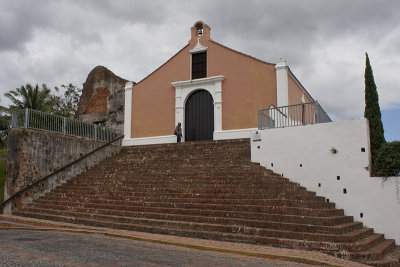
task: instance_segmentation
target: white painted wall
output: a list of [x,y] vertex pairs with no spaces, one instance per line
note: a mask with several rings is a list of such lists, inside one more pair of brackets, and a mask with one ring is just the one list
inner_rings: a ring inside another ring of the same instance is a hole
[[[396,239],[396,244],[400,244],[400,200],[399,185],[400,177],[390,177],[385,181],[380,177],[370,177],[367,169],[369,165],[369,140],[368,123],[366,119],[326,123],[294,127],[269,129],[258,131],[261,141],[256,141],[254,130],[251,140],[251,158],[253,162],[257,162],[279,174],[283,174],[287,178],[304,186],[311,191],[315,191],[319,196],[323,196],[336,204],[337,208],[344,209],[346,215],[354,216],[355,221],[362,221],[365,226],[374,228],[376,233],[384,233],[386,238]],[[336,148],[338,152],[334,155],[331,151],[332,148]],[[365,148],[365,152],[361,152],[361,148]],[[359,217],[362,212],[364,217]],[[342,192],[345,188],[347,193]],[[336,177],[340,175],[340,180]]]

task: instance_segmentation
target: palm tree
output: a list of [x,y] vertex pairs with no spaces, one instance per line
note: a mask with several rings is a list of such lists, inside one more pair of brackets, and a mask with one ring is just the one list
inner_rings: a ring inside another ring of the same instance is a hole
[[11,118],[7,113],[8,113],[8,109],[5,107],[0,105],[0,149],[1,149],[7,146],[7,142],[8,132],[10,128]]
[[28,108],[36,110],[45,111],[49,111],[53,104],[51,97],[51,91],[44,83],[40,89],[37,83],[34,87],[29,83],[24,86],[22,86],[5,94],[5,98],[6,97],[11,100],[13,104],[9,106],[8,110],[10,113],[15,110]]

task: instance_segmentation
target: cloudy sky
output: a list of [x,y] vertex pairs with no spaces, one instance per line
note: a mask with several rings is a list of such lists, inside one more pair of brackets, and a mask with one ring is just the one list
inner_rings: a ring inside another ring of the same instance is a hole
[[364,103],[364,85],[365,51],[369,54],[377,86],[384,118],[385,129],[388,139],[400,140],[400,38],[399,0],[275,0],[218,0],[189,1],[185,0],[136,1],[132,0],[34,0],[0,0],[0,96],[2,105],[8,105],[3,93],[27,83],[45,83],[50,86],[72,83],[81,87],[89,72],[97,65],[105,66],[122,78],[138,82],[171,57],[190,40],[190,27],[198,20],[203,20],[210,26],[212,39],[231,48],[272,63],[281,58],[285,58],[292,71],[314,98],[318,100],[334,120],[354,119],[363,117]]

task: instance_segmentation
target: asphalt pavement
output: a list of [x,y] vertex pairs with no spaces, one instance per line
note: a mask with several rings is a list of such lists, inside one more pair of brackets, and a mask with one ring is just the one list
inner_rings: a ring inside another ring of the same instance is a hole
[[0,230],[0,266],[125,266],[266,266],[273,267],[296,266],[311,266],[306,264],[256,257],[211,251],[201,250],[171,245],[112,237],[98,234],[89,234],[62,232],[12,230]]

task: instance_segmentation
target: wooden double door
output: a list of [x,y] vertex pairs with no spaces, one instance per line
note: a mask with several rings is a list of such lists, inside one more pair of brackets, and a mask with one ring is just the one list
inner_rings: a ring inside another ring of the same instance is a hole
[[213,140],[214,126],[214,105],[212,95],[208,91],[204,90],[198,90],[190,95],[186,103],[185,110],[185,141],[208,140]]

